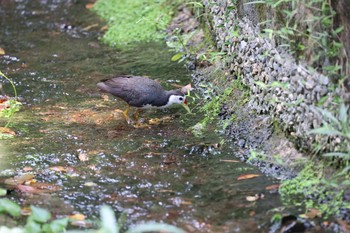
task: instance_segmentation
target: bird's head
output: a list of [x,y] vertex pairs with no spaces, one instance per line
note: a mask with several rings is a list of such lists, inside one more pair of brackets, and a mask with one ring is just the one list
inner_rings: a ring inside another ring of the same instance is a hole
[[169,96],[168,103],[167,105],[169,106],[173,104],[179,104],[183,106],[189,113],[191,112],[187,104],[186,96],[181,90],[177,90],[175,91],[170,91],[172,92]]
[[169,100],[168,103],[169,105],[174,104],[183,104],[187,105],[186,96],[185,97],[182,93],[180,94],[173,94],[169,96]]

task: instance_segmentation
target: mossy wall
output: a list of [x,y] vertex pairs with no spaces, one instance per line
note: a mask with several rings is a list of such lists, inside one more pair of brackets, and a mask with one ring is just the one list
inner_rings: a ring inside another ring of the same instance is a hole
[[[342,69],[348,64],[346,58],[344,46],[335,56],[314,57],[320,46],[309,47],[302,52],[312,51],[310,61],[290,48],[294,44],[299,42],[294,38],[280,38],[274,34],[278,28],[286,24],[286,20],[283,16],[281,9],[289,10],[288,5],[273,8],[268,5],[245,4],[241,1],[221,0],[203,0],[206,16],[212,30],[218,50],[227,53],[225,68],[235,77],[238,73],[243,83],[250,88],[251,96],[248,106],[258,113],[269,114],[279,121],[284,132],[298,143],[298,147],[311,149],[313,143],[319,143],[321,150],[327,150],[340,151],[344,150],[343,139],[321,135],[308,135],[309,130],[322,126],[326,120],[317,108],[322,108],[334,112],[334,116],[338,117],[339,103],[344,103],[348,106],[349,91],[338,83],[346,79],[347,71]],[[339,66],[341,70],[331,73],[311,65],[325,66],[325,64],[332,65],[332,61],[344,62]],[[283,40],[287,40],[289,44],[288,48],[281,46]],[[313,26],[313,30],[323,29],[324,25]],[[263,29],[269,29],[266,34],[262,34]],[[317,30],[311,33],[318,34]],[[263,20],[268,22],[262,24]]]

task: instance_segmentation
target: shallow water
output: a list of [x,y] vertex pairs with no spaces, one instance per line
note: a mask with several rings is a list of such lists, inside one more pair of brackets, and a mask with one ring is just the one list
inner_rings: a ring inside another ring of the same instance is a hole
[[[281,206],[278,194],[270,193],[266,187],[279,182],[263,175],[255,168],[235,160],[234,151],[211,126],[202,138],[197,138],[187,129],[202,119],[200,113],[191,115],[179,106],[166,110],[144,112],[142,118],[149,119],[157,117],[163,119],[163,123],[144,128],[134,128],[126,124],[120,112],[127,107],[124,103],[103,96],[96,88],[96,83],[101,79],[118,74],[146,75],[158,80],[169,90],[173,84],[185,85],[191,81],[190,73],[180,64],[170,61],[172,55],[162,42],[136,45],[123,49],[109,48],[98,41],[99,31],[103,25],[92,13],[85,9],[85,2],[49,0],[33,1],[26,0],[0,2],[1,25],[1,46],[7,54],[0,58],[0,70],[7,74],[16,84],[19,95],[23,100],[23,107],[14,119],[12,127],[18,133],[14,139],[2,141],[0,151],[2,176],[11,176],[28,172],[34,174],[37,181],[54,185],[61,189],[51,193],[27,194],[13,191],[9,197],[20,202],[24,206],[32,204],[47,208],[58,216],[79,212],[90,218],[98,217],[99,205],[106,204],[111,205],[117,214],[127,213],[128,225],[148,220],[162,221],[176,225],[190,232],[256,232],[268,231],[273,209]],[[265,198],[250,203],[245,197],[263,193]],[[242,174],[260,174],[255,179],[236,180]],[[5,81],[5,92],[10,95],[11,88]]]

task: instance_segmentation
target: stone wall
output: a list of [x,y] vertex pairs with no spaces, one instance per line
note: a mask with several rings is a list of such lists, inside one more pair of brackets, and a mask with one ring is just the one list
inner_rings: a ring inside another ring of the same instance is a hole
[[[306,64],[296,63],[293,57],[281,49],[275,47],[274,43],[269,39],[261,36],[258,24],[260,17],[253,5],[244,5],[236,1],[224,0],[203,0],[206,14],[209,19],[211,30],[215,38],[218,50],[227,52],[228,58],[226,62],[226,67],[235,78],[239,75],[243,83],[250,88],[251,96],[249,103],[249,107],[253,109],[258,113],[263,113],[272,115],[280,122],[285,133],[294,138],[301,139],[300,147],[310,148],[310,144],[315,141],[315,136],[306,134],[311,129],[320,127],[322,123],[322,116],[315,106],[323,108],[338,108],[332,105],[336,96],[345,95],[339,88],[334,91],[330,91],[332,84],[329,78],[319,73],[306,69]],[[331,144],[326,136],[317,136],[316,140],[320,143],[328,144],[326,149],[337,150],[340,140],[332,140]]]

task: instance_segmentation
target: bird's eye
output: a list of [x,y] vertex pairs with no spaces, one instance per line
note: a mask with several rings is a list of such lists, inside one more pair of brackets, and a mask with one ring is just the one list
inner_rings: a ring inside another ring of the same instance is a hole
[[183,97],[180,97],[179,100],[182,101],[183,101]]

